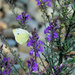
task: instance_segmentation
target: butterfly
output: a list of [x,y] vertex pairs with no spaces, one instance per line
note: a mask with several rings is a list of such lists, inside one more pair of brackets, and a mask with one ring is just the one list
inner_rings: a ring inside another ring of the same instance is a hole
[[13,29],[13,33],[15,37],[15,40],[18,42],[16,43],[22,44],[26,43],[28,41],[30,34],[28,31],[20,28],[16,28],[18,29]]

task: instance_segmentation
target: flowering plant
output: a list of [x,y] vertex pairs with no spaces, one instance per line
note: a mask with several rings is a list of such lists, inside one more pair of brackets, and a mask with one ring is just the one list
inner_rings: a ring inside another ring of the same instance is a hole
[[[75,51],[75,37],[73,34],[71,37],[71,34],[75,33],[75,0],[36,0],[37,2],[37,4],[41,10],[41,11],[43,14],[42,16],[44,20],[44,27],[45,27],[44,29],[45,41],[41,40],[39,40],[40,38],[40,34],[39,36],[36,30],[36,29],[35,27],[33,31],[32,29],[31,35],[29,35],[29,40],[27,42],[27,47],[31,47],[30,54],[29,52],[30,57],[30,60],[27,60],[27,64],[28,70],[23,67],[22,64],[20,64],[24,71],[25,71],[26,75],[71,75],[73,70],[74,70],[75,66],[75,58],[74,56],[75,54],[71,53]],[[28,14],[26,12],[22,12],[22,14],[21,15],[17,15],[17,16],[16,20],[20,21],[20,24],[24,24],[25,25],[21,25],[23,29],[26,29],[27,31],[27,20],[31,20],[30,15],[26,15]],[[55,4],[57,3],[59,4],[61,11],[60,9],[59,15],[55,17],[54,14],[56,10],[58,5]],[[48,15],[48,13],[47,8],[51,8],[52,7],[53,9],[53,13],[52,11],[51,15]],[[37,58],[39,58],[40,59],[42,64],[38,63]],[[40,64],[41,65],[45,68],[42,70],[40,68]],[[72,15],[70,16],[69,17],[71,10],[73,11]],[[68,8],[70,5],[72,9],[71,8],[70,12]],[[47,63],[47,65],[46,67],[44,63],[45,62]],[[20,75],[22,75],[19,72],[17,73]],[[46,26],[46,23],[48,23],[48,26]],[[3,74],[5,71],[6,70],[3,70]],[[20,62],[19,60],[16,61]],[[49,17],[52,16],[52,18]],[[64,31],[61,30],[65,29],[64,30]],[[44,59],[43,59],[42,57],[44,57]],[[53,7],[51,6],[53,5]],[[12,54],[14,54],[13,52]],[[44,60],[44,62],[42,61]],[[58,23],[59,22],[61,23]],[[69,59],[70,58],[72,59]]]

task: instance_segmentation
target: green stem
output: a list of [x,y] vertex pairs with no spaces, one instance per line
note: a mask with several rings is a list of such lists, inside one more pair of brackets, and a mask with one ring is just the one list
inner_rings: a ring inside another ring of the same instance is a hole
[[62,62],[63,58],[62,52],[60,52],[59,57],[59,66]]

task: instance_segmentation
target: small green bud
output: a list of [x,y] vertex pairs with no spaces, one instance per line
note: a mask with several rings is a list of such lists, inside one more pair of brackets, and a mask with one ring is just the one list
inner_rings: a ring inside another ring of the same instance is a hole
[[74,40],[74,37],[71,39]]
[[22,62],[24,61],[20,58],[19,57],[20,62]]
[[64,26],[64,24],[61,24],[61,28],[65,27]]

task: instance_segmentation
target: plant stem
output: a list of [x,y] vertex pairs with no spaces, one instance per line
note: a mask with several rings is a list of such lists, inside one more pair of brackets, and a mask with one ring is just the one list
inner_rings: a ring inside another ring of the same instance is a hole
[[59,57],[59,64],[63,63],[62,62],[63,57],[62,52],[60,52]]

